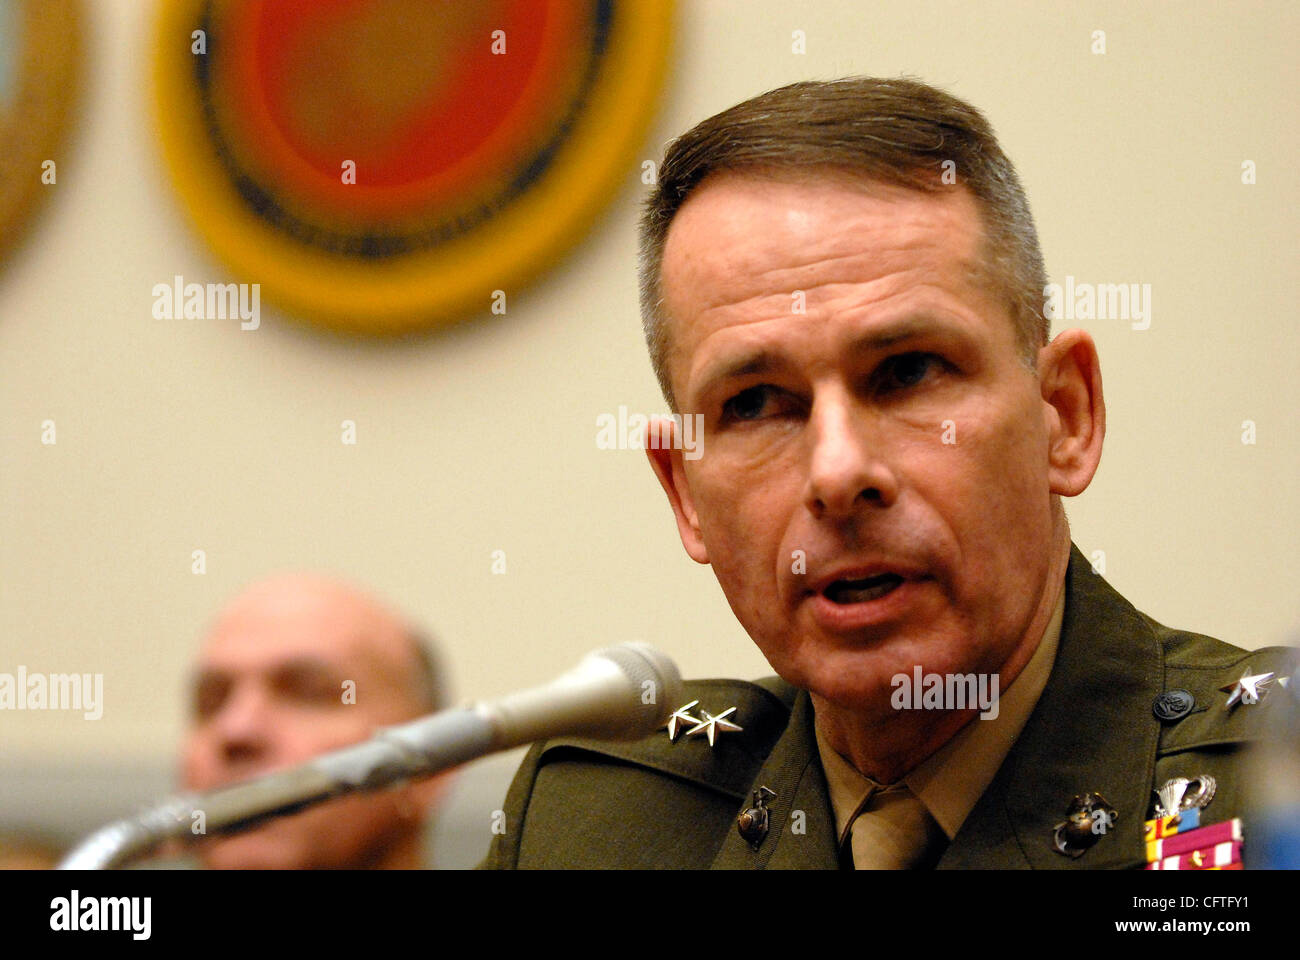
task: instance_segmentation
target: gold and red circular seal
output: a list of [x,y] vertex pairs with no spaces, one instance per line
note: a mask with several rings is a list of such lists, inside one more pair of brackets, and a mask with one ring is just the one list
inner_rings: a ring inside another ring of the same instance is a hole
[[5,144],[0,153],[0,255],[8,251],[42,200],[58,185],[79,86],[84,50],[82,30],[83,7],[79,0],[9,0],[0,4],[0,143]]
[[397,333],[436,325],[489,305],[494,290],[512,290],[542,269],[581,237],[604,204],[637,170],[634,160],[661,89],[671,31],[671,4],[641,0],[476,0],[472,4],[414,0],[164,0],[158,20],[155,78],[157,123],[167,165],[196,227],[241,280],[261,283],[263,294],[306,320],[357,333]]

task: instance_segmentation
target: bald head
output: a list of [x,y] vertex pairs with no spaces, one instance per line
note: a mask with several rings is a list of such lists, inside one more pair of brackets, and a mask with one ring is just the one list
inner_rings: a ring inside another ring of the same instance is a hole
[[[190,789],[208,789],[304,762],[321,753],[364,740],[380,727],[406,721],[439,708],[438,678],[432,675],[432,661],[408,623],[367,593],[341,581],[311,573],[285,573],[253,583],[220,611],[203,645],[194,680],[193,725],[186,749],[185,780]],[[343,799],[216,844],[207,856],[215,866],[381,866],[394,843],[418,840],[419,816],[411,817],[414,798],[388,793]]]
[[[437,709],[438,704],[430,701],[438,695],[428,676],[430,664],[409,624],[367,593],[343,581],[312,573],[294,572],[272,576],[252,584],[228,604],[217,617],[204,646],[200,669],[212,662],[266,662],[273,658],[301,668],[304,674],[325,672],[324,667],[347,667],[376,685],[372,690],[355,692],[380,694],[400,719]],[[338,678],[355,681],[358,676]]]

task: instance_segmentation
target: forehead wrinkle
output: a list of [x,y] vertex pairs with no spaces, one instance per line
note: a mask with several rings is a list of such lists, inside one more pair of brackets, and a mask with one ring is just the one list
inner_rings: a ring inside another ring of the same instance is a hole
[[[976,239],[950,260],[944,256],[952,252],[951,247],[934,243],[932,237],[903,238],[883,251],[856,251],[836,256],[811,258],[801,263],[776,265],[752,274],[723,262],[719,263],[720,272],[702,277],[704,289],[715,288],[715,296],[704,302],[695,317],[697,321],[706,321],[719,314],[737,321],[746,321],[746,316],[730,317],[733,311],[741,312],[766,300],[775,300],[773,314],[789,315],[791,297],[797,289],[806,295],[805,307],[810,315],[815,307],[835,309],[835,297],[825,295],[826,291],[845,288],[847,298],[854,289],[866,294],[880,282],[899,282],[918,273],[927,276],[945,272],[950,267],[978,293],[983,293],[988,285],[989,271]],[[932,256],[914,256],[918,250],[931,252]]]
[[701,289],[714,291],[714,295],[702,304],[700,315],[722,306],[730,306],[767,296],[789,296],[796,290],[808,291],[832,283],[862,283],[893,271],[890,266],[895,257],[926,245],[923,240],[897,242],[883,256],[879,250],[869,252],[859,248],[859,238],[850,235],[841,239],[853,244],[854,249],[840,253],[829,250],[811,251],[800,260],[801,247],[787,254],[782,250],[783,262],[768,266],[761,266],[777,255],[774,247],[757,256],[738,256],[734,249],[718,256],[698,258],[695,266],[678,286],[698,293]]
[[[695,345],[697,355],[705,345],[718,334],[768,320],[792,320],[813,323],[826,320],[833,316],[854,315],[882,310],[898,297],[910,295],[923,288],[934,286],[925,275],[933,272],[927,266],[918,265],[907,269],[894,270],[869,280],[835,280],[800,289],[806,294],[805,312],[801,315],[791,313],[788,293],[762,294],[746,300],[714,307],[701,312],[697,317],[697,328],[707,330]],[[751,310],[751,305],[774,299],[778,301],[771,310]]]
[[[810,303],[806,317],[792,317],[783,312],[775,316],[757,316],[742,322],[722,325],[710,331],[695,347],[694,358],[687,373],[687,385],[707,389],[739,365],[759,362],[764,371],[785,366],[787,345],[783,337],[773,340],[741,334],[741,342],[711,350],[710,341],[765,321],[802,321],[798,331],[807,331],[807,324],[823,324],[834,315],[854,325],[850,331],[827,327],[825,333],[843,339],[843,349],[855,353],[864,348],[887,349],[895,342],[947,331],[964,336],[979,336],[977,328],[981,320],[978,307],[964,298],[954,300],[942,284],[921,280],[870,298],[866,304],[851,303],[841,307],[825,301],[815,307]],[[859,301],[861,284],[835,284],[848,288],[839,301]],[[872,314],[886,314],[879,323],[872,323]],[[901,272],[879,279],[887,280],[904,276]],[[799,332],[787,325],[782,328],[799,337]],[[730,360],[717,358],[717,352],[731,356]],[[904,306],[895,304],[902,298]]]
[[[932,272],[946,267],[940,258],[952,251],[950,246],[937,244],[931,236],[906,236],[895,239],[884,248],[868,251],[860,249],[828,256],[829,251],[816,252],[802,261],[785,262],[754,271],[754,256],[736,257],[734,251],[699,260],[687,283],[698,297],[701,290],[713,290],[713,295],[699,306],[695,319],[700,322],[720,312],[727,316],[767,299],[780,300],[774,312],[783,315],[790,313],[790,299],[796,290],[804,292],[808,310],[824,301],[816,293],[830,287],[864,287],[919,271]],[[968,237],[967,249],[957,253],[955,266],[962,277],[977,282],[987,270],[978,252],[977,238]],[[857,247],[861,239],[850,234],[836,238],[852,244]]]
[[[704,345],[721,331],[776,319],[823,319],[844,309],[842,302],[869,298],[880,280],[904,283],[918,274],[950,287],[954,278],[981,299],[991,292],[985,253],[988,238],[976,202],[965,189],[929,197],[923,209],[916,208],[914,191],[885,191],[883,195],[864,194],[869,201],[885,199],[885,207],[856,208],[852,199],[844,209],[842,191],[833,196],[835,184],[822,182],[783,184],[732,183],[711,185],[686,202],[670,230],[661,276],[664,304],[676,333],[668,341],[670,369],[685,369],[689,384],[699,370]],[[796,289],[805,291],[804,317],[792,313],[790,297]],[[733,202],[753,216],[731,216]],[[889,297],[875,297],[861,309],[869,310]],[[966,303],[964,291],[953,287],[947,292]],[[754,187],[767,194],[754,204]],[[762,200],[772,202],[764,212]]]

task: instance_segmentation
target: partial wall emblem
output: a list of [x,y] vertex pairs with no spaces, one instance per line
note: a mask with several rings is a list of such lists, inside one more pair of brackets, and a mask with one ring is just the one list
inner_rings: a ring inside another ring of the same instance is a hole
[[5,144],[0,153],[0,255],[6,254],[39,204],[53,194],[64,172],[65,150],[73,115],[85,53],[83,36],[84,10],[80,0],[5,0],[0,3],[0,143]]
[[444,323],[472,311],[487,311],[582,237],[603,205],[641,173],[637,157],[661,89],[671,33],[672,4],[639,0],[477,0],[465,3],[422,0],[163,0],[157,28],[155,72],[157,123],[167,166],[195,225],[241,281],[261,283],[264,296],[304,319],[355,333],[399,333]]

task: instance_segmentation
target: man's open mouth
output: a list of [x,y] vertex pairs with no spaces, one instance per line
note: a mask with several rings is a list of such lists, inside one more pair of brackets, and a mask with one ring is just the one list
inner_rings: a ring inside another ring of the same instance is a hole
[[824,595],[834,603],[843,605],[866,602],[880,598],[891,592],[904,582],[904,577],[891,573],[886,573],[867,578],[855,580],[837,580],[825,589]]

